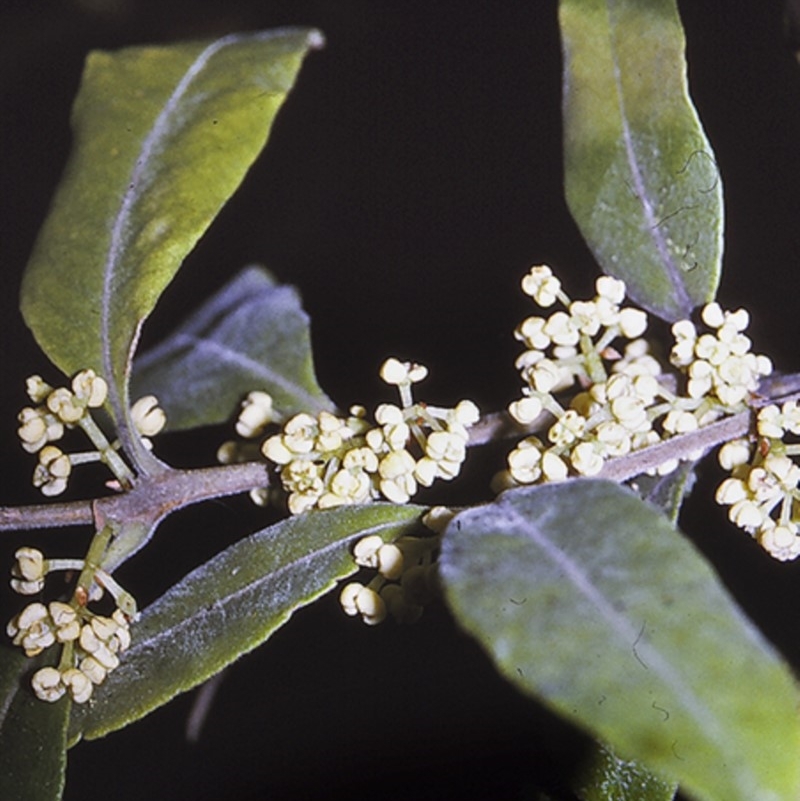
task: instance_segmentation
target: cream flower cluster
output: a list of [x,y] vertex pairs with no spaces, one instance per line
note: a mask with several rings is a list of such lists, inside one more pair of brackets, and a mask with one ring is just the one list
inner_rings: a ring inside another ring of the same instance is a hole
[[369,535],[358,541],[352,552],[358,566],[376,570],[376,575],[366,585],[358,581],[348,582],[340,592],[339,601],[345,613],[350,616],[360,616],[366,625],[377,625],[390,616],[400,623],[412,623],[417,621],[423,612],[424,605],[430,602],[438,593],[438,581],[434,558],[440,544],[442,531],[454,512],[444,507],[433,507],[423,518],[423,523],[436,532],[435,536],[421,537],[405,536],[386,544],[379,535]]
[[[109,673],[119,665],[119,656],[130,644],[130,615],[123,611],[122,606],[136,614],[132,598],[101,570],[97,576],[119,601],[120,605],[110,617],[95,614],[77,601],[70,603],[58,601],[30,603],[8,623],[6,630],[14,645],[21,647],[28,657],[35,657],[52,646],[61,645],[61,655],[58,666],[41,668],[34,673],[31,683],[35,694],[42,700],[54,702],[68,692],[76,703],[84,703],[91,697],[94,686],[101,684]],[[29,595],[42,590],[46,574],[56,569],[73,570],[83,568],[83,560],[47,560],[38,549],[26,547],[16,551],[16,562],[12,572],[11,586],[18,593]]]
[[787,401],[781,406],[771,404],[760,409],[756,423],[758,438],[754,441],[742,438],[725,444],[720,450],[718,459],[722,467],[732,474],[720,484],[715,496],[718,503],[728,507],[729,520],[752,535],[769,554],[780,561],[792,560],[800,556],[800,469],[793,457],[800,456],[800,445],[784,443],[785,437],[800,435],[800,408],[796,401]]
[[[426,378],[427,368],[390,358],[382,365],[380,374],[384,381],[398,388],[401,405],[385,403],[376,407],[373,424],[368,421],[364,407],[352,406],[346,418],[328,412],[296,414],[284,423],[280,432],[268,437],[261,446],[261,454],[279,467],[282,486],[288,497],[288,508],[293,515],[314,508],[324,509],[349,504],[358,504],[382,497],[396,503],[406,503],[420,486],[429,486],[438,478],[449,480],[457,476],[467,452],[468,430],[479,418],[477,407],[471,401],[463,400],[450,410],[414,402],[410,385]],[[236,429],[241,434],[260,435],[273,418],[271,400],[266,393],[259,393],[244,403]],[[225,443],[217,454],[221,462],[238,461],[243,450],[234,443]]]
[[[521,397],[510,404],[509,412],[520,425],[530,425],[549,416],[553,421],[543,439],[533,436],[523,439],[508,456],[508,470],[500,477],[499,486],[563,480],[571,475],[594,476],[600,473],[606,460],[697,429],[724,415],[744,410],[747,398],[757,389],[760,378],[772,372],[768,358],[750,353],[751,342],[743,333],[749,321],[747,311],[725,312],[714,302],[702,310],[702,321],[708,330],[700,333],[690,320],[681,320],[671,327],[675,342],[670,354],[670,366],[663,366],[651,353],[644,335],[648,324],[646,312],[624,305],[625,283],[606,275],[597,279],[594,299],[574,302],[564,293],[559,280],[546,265],[533,266],[522,282],[523,291],[542,307],[564,305],[548,317],[530,316],[519,325],[514,334],[527,348],[515,362],[525,383]],[[658,473],[666,474],[678,465],[674,460],[659,466]]]
[[[112,447],[91,419],[90,410],[101,407],[106,400],[108,388],[106,381],[89,368],[76,374],[71,383],[71,388],[64,387],[54,388],[37,375],[28,377],[26,387],[28,396],[35,405],[23,408],[17,417],[20,424],[17,432],[23,448],[30,453],[38,453],[39,460],[34,470],[32,482],[45,496],[55,496],[65,491],[74,465],[105,459],[113,470],[119,459],[108,458]],[[152,436],[162,429],[166,419],[154,396],[146,396],[135,403],[131,409],[132,418],[139,432],[146,437]],[[95,451],[68,454],[52,443],[62,439],[66,429],[81,427],[91,438]]]
[[62,439],[66,428],[73,428],[87,415],[89,409],[102,406],[107,396],[107,383],[92,370],[83,370],[73,378],[71,388],[62,387],[55,389],[48,384],[37,374],[27,379],[27,393],[36,406],[23,408],[18,416],[20,426],[17,432],[23,448],[30,453],[39,453],[39,461],[33,473],[33,484],[46,496],[57,495],[65,491],[73,463],[70,456],[51,443]]

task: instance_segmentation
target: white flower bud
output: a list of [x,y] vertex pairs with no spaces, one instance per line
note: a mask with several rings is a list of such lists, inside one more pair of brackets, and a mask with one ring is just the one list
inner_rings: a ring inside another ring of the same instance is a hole
[[393,543],[383,544],[377,551],[378,563],[378,567],[380,574],[389,580],[396,580],[402,575],[404,566],[403,554],[399,547]]
[[13,644],[23,648],[27,656],[32,657],[37,655],[56,642],[53,622],[44,604],[36,602],[28,605],[14,618],[9,622],[6,629],[8,636],[12,638]]
[[525,343],[526,347],[536,350],[541,351],[545,350],[551,343],[550,337],[544,333],[545,319],[538,316],[532,316],[525,319],[515,330],[514,335],[516,339]]
[[273,462],[283,465],[290,463],[295,455],[285,446],[281,435],[275,435],[268,438],[263,444],[261,449],[264,456]]
[[21,410],[17,418],[21,425],[17,432],[23,448],[30,453],[34,453],[40,450],[46,443],[56,441],[62,437],[64,432],[64,424],[43,407],[35,409],[28,407]]
[[585,476],[595,476],[602,470],[604,463],[604,458],[598,451],[594,444],[589,442],[581,442],[572,451],[570,455],[570,460],[573,467],[578,474]]
[[61,673],[61,678],[64,685],[69,691],[74,702],[79,703],[84,703],[91,697],[93,689],[93,684],[88,675],[76,668],[70,668]]
[[722,326],[725,320],[725,316],[720,306],[717,302],[711,302],[704,307],[701,313],[701,318],[706,325],[712,328],[718,328]]
[[795,559],[800,555],[800,538],[797,534],[794,526],[782,525],[776,525],[761,532],[758,539],[759,543],[771,556],[780,561],[787,561]]
[[573,409],[569,409],[555,422],[548,432],[548,438],[553,445],[562,446],[568,445],[581,438],[585,430],[586,420]]
[[406,366],[398,360],[394,358],[388,358],[382,365],[379,372],[380,377],[387,383],[391,385],[398,385],[407,382],[408,378],[408,371]]
[[723,445],[720,450],[718,456],[718,460],[721,467],[726,470],[731,471],[736,467],[747,464],[750,460],[751,456],[751,445],[747,439],[736,439]]
[[542,472],[546,480],[552,482],[557,482],[565,480],[568,474],[568,467],[561,457],[551,451],[546,451],[542,457]]
[[39,454],[39,462],[34,471],[32,482],[45,496],[55,496],[66,490],[67,480],[71,472],[71,463],[69,457],[58,448],[51,445],[43,447]]
[[47,606],[51,617],[57,629],[56,633],[56,637],[59,642],[67,642],[75,640],[79,637],[81,628],[77,613],[70,605],[62,602],[54,601]]
[[359,612],[356,601],[359,594],[364,588],[363,584],[356,582],[351,582],[344,586],[339,595],[339,601],[345,613],[350,616],[356,616]]
[[508,454],[507,461],[510,473],[514,480],[522,484],[533,484],[541,477],[542,444],[537,438],[527,438],[518,443],[517,447]]
[[46,667],[38,670],[33,676],[31,681],[31,685],[37,697],[41,700],[49,702],[54,702],[60,699],[66,691],[66,688],[62,682],[60,672],[56,669],[52,667]]
[[470,400],[460,400],[453,411],[453,417],[456,422],[461,425],[468,428],[478,422],[480,418],[480,413],[476,404]]
[[368,447],[352,448],[346,452],[342,460],[342,467],[347,470],[363,470],[369,473],[373,473],[377,471],[378,467],[378,458],[375,452]]
[[374,416],[377,423],[382,426],[396,426],[404,423],[404,418],[403,411],[397,406],[393,404],[380,404],[375,410]]
[[440,469],[440,464],[429,457],[422,457],[416,464],[414,472],[414,476],[418,483],[426,487],[430,487],[437,477],[441,476]]
[[555,362],[549,359],[542,359],[529,371],[529,379],[536,390],[541,393],[547,394],[563,388],[569,385],[569,380],[565,374],[567,372]]
[[12,569],[12,578],[10,582],[12,589],[16,592],[23,595],[34,595],[44,587],[44,578],[47,572],[47,565],[42,553],[36,548],[24,547],[17,550],[15,554],[16,562]]
[[672,409],[665,417],[662,425],[665,431],[672,434],[682,434],[697,430],[699,426],[697,419],[691,412],[679,409]]
[[377,592],[368,587],[364,587],[357,595],[355,601],[356,606],[364,622],[368,625],[377,625],[385,619],[387,612],[385,602]]
[[48,395],[53,391],[53,387],[43,380],[41,376],[37,375],[32,375],[26,379],[26,391],[32,402],[39,404],[44,403]]
[[350,582],[340,592],[339,600],[344,612],[350,616],[361,615],[365,623],[369,625],[374,625],[381,622],[387,616],[386,604],[376,591],[357,582]]
[[93,684],[98,685],[103,682],[108,672],[93,656],[87,656],[80,661],[79,668],[89,679]]
[[65,388],[59,388],[52,391],[47,399],[47,407],[54,414],[65,424],[72,425],[78,422],[85,415],[85,407],[72,392]]
[[558,298],[561,288],[560,280],[554,276],[550,267],[542,265],[531,266],[528,274],[522,280],[522,292],[531,297],[542,307],[548,307],[554,304]]
[[726,478],[718,487],[715,494],[715,499],[718,504],[723,505],[732,505],[749,498],[749,493],[743,481],[735,478]]
[[422,523],[428,528],[438,534],[443,533],[447,525],[455,516],[455,512],[450,508],[443,506],[433,506],[422,518]]
[[267,425],[274,421],[273,400],[270,394],[262,391],[251,391],[241,405],[241,409],[235,427],[236,433],[245,438],[253,438],[259,436]]
[[593,337],[597,334],[600,328],[601,322],[597,312],[597,304],[592,301],[573,301],[569,306],[569,311],[574,323],[582,334]]
[[784,427],[793,434],[800,434],[800,407],[796,401],[786,401],[783,405],[781,409]]
[[158,406],[158,401],[156,397],[152,395],[147,395],[137,400],[130,409],[131,418],[137,430],[142,436],[151,437],[159,433],[164,427],[166,423],[166,415],[163,409]]
[[413,383],[417,383],[425,379],[428,374],[428,368],[422,365],[413,363],[409,365],[408,376],[409,381]]
[[437,462],[447,461],[452,462],[461,463],[464,459],[466,455],[466,444],[463,438],[450,432],[442,431],[434,431],[428,437],[425,446],[425,452],[427,456]]
[[728,513],[730,521],[739,527],[751,533],[761,527],[764,523],[768,516],[760,509],[758,505],[751,500],[747,499],[736,502],[731,506]]
[[595,284],[597,295],[604,298],[617,305],[621,304],[625,297],[626,288],[624,281],[605,275],[598,277]]
[[540,399],[535,396],[528,396],[512,402],[509,407],[509,412],[516,421],[523,425],[531,424],[543,411],[543,405]]
[[106,381],[101,377],[96,374],[94,370],[86,369],[76,374],[72,381],[72,388],[74,393],[77,398],[88,406],[94,408],[102,406],[106,399],[108,387]]
[[580,332],[576,324],[568,314],[562,311],[558,311],[551,315],[544,327],[544,333],[557,345],[573,346],[578,344],[580,337]]
[[641,336],[647,330],[647,314],[641,310],[628,307],[621,309],[618,324],[622,335],[630,339],[634,339]]
[[383,539],[378,535],[369,535],[360,539],[354,548],[353,553],[356,563],[362,566],[371,568],[375,568],[379,565],[378,551],[384,544]]

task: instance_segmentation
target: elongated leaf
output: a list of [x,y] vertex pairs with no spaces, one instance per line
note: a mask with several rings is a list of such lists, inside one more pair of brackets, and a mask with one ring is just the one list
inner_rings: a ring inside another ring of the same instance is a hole
[[125,446],[146,466],[148,459],[136,436],[127,430],[127,377],[140,326],[188,253],[236,188],[263,146],[277,112],[293,82],[307,49],[322,42],[318,32],[301,29],[226,36],[215,41],[159,47],[130,48],[114,53],[90,53],[73,110],[74,147],[67,169],[24,275],[21,303],[25,319],[45,353],[67,374],[90,366],[110,380],[110,400]]
[[272,396],[276,410],[285,416],[304,410],[313,413],[335,407],[318,386],[314,374],[308,318],[293,287],[278,285],[266,271],[252,266],[244,270],[196,311],[162,343],[135,359],[131,385],[133,398],[155,393],[166,412],[169,429],[183,429],[223,422],[231,418],[244,394],[253,389],[267,390]]
[[620,759],[606,747],[597,746],[588,762],[582,769],[580,774],[572,784],[581,801],[672,801],[677,791],[675,783],[663,780],[655,776],[635,762]]
[[143,613],[142,618],[133,628],[133,642],[119,666],[95,694],[92,704],[74,708],[70,728],[70,740],[99,737],[138,719],[180,693],[197,685],[264,641],[299,608],[310,603],[357,569],[349,550],[354,538],[377,533],[389,541],[417,523],[422,507],[372,504],[310,513],[284,520],[235,544],[182,580]]
[[670,321],[688,316],[693,307],[710,301],[716,292],[721,264],[723,217],[722,188],[716,161],[687,91],[684,38],[675,0],[560,0],[560,21],[564,59],[563,85],[565,190],[570,211],[603,270],[625,281],[630,295],[641,306]]
[[16,801],[58,801],[63,793],[66,765],[66,733],[70,702],[66,698],[52,704],[36,699],[29,685],[31,672],[42,666],[39,660],[29,659],[20,651],[3,646],[0,650],[0,798]]
[[796,799],[800,790],[800,724],[797,718],[798,691],[785,665],[729,597],[708,565],[660,513],[617,484],[586,480],[507,492],[495,503],[460,514],[447,526],[440,567],[447,597],[459,621],[482,643],[507,678],[609,744],[619,755],[679,781],[694,797],[719,801],[769,801]]

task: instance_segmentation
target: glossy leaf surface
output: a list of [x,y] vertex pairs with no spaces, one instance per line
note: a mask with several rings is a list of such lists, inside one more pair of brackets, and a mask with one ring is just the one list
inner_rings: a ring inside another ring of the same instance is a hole
[[266,271],[253,266],[243,271],[205,303],[160,344],[135,359],[131,384],[132,398],[154,393],[167,414],[167,428],[174,430],[221,423],[234,417],[240,401],[251,390],[264,390],[272,394],[275,410],[285,417],[303,410],[312,413],[333,409],[333,404],[318,386],[314,374],[308,317],[302,308],[298,293],[293,287],[277,284]]
[[687,318],[693,307],[712,300],[717,289],[721,264],[723,220],[722,186],[715,157],[688,94],[683,32],[675,0],[560,0],[559,11],[563,51],[563,88],[565,191],[571,213],[603,271],[627,282],[629,296],[641,306],[668,320]]
[[712,570],[662,514],[619,485],[602,481],[576,481],[506,492],[495,503],[461,513],[447,526],[440,565],[446,596],[460,623],[480,641],[508,679],[610,745],[618,755],[678,781],[693,797],[721,801],[768,801],[796,799],[800,790],[800,725],[796,715],[798,692],[786,666],[729,597]]
[[88,57],[72,116],[75,145],[23,279],[21,305],[25,319],[45,353],[66,374],[91,366],[109,380],[111,405],[125,445],[147,463],[137,438],[126,430],[128,370],[141,325],[190,250],[234,191],[263,146],[277,112],[292,85],[305,52],[322,41],[319,33],[305,29],[289,29],[249,34],[232,34],[217,41],[125,49],[114,53],[94,52]]
[[375,533],[391,541],[416,524],[423,507],[374,504],[357,507],[346,507],[292,517],[238,542],[187,576],[142,613],[141,620],[132,627],[133,642],[119,666],[93,696],[92,704],[73,708],[69,739],[98,737],[137,720],[180,693],[198,685],[242,655],[262,643],[298,609],[310,603],[358,569],[349,552],[354,539]]
[[48,703],[37,699],[30,687],[30,675],[43,664],[39,661],[25,657],[21,650],[3,646],[0,650],[0,798],[16,801],[57,801],[61,798],[64,786],[66,766],[66,733],[70,702],[65,698],[55,703]]

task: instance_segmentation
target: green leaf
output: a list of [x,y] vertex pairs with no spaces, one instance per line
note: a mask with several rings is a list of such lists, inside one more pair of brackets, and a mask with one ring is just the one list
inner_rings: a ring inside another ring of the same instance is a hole
[[570,211],[602,270],[626,282],[629,296],[644,308],[670,321],[688,317],[693,307],[714,299],[721,269],[723,220],[722,188],[716,160],[688,94],[683,32],[675,0],[560,0],[559,11],[563,51],[563,87],[565,192]]
[[620,759],[608,748],[598,744],[587,763],[582,767],[579,775],[571,783],[581,801],[673,801],[677,790],[675,783],[662,780],[645,769],[638,763]]
[[132,398],[154,393],[166,411],[169,429],[175,430],[220,423],[230,419],[242,398],[251,390],[266,390],[272,395],[275,409],[285,417],[300,411],[315,413],[335,407],[316,383],[313,366],[308,317],[301,307],[299,295],[293,287],[280,285],[263,269],[251,267],[241,272],[195,312],[159,345],[137,357],[134,363],[131,385]]
[[41,661],[28,658],[19,650],[0,646],[0,798],[16,801],[56,801],[61,798],[65,781],[66,761],[66,735],[70,701],[64,698],[55,703],[42,702],[35,697],[29,685],[31,672],[42,666]]
[[127,421],[127,378],[140,327],[188,253],[235,190],[264,145],[274,119],[292,85],[307,49],[322,43],[320,33],[306,29],[285,29],[275,31],[229,35],[215,41],[125,49],[114,53],[94,52],[89,55],[72,115],[74,146],[67,168],[24,275],[20,304],[26,321],[46,355],[67,374],[89,366],[105,376],[110,385],[109,400],[126,447],[141,465],[151,461]]
[[440,570],[448,601],[461,624],[479,640],[508,679],[611,746],[622,758],[636,760],[654,772],[678,780],[694,797],[719,801],[770,801],[796,799],[800,790],[800,723],[797,716],[798,691],[784,663],[732,601],[709,566],[661,513],[622,487],[605,481],[576,481],[506,492],[493,504],[462,512],[445,530]]
[[287,621],[294,611],[312,602],[357,570],[349,549],[354,539],[375,533],[391,541],[416,524],[424,508],[380,503],[303,514],[283,521],[246,538],[188,575],[145,611],[132,629],[133,642],[119,666],[93,695],[92,704],[74,707],[70,728],[70,743],[82,736],[93,739],[139,719],[176,695],[201,683],[245,653],[258,646]]
[[642,498],[661,509],[673,525],[677,525],[681,507],[686,497],[690,493],[695,481],[694,462],[682,461],[675,470],[664,476],[651,476],[644,474],[635,479],[634,487]]

